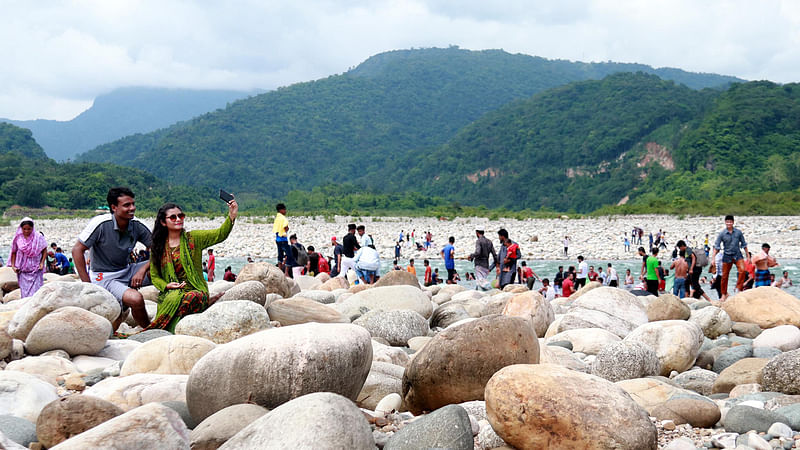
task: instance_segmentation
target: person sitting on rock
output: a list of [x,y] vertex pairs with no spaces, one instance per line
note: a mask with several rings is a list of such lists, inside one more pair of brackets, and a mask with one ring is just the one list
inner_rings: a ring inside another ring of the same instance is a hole
[[159,208],[153,230],[153,243],[150,264],[150,276],[154,285],[159,289],[159,300],[156,316],[153,321],[146,329],[165,329],[173,333],[178,322],[187,315],[202,312],[217,300],[221,294],[209,298],[208,286],[202,274],[202,258],[204,249],[224,241],[230,233],[238,214],[238,205],[234,199],[228,203],[229,208],[228,215],[219,229],[212,230],[185,231],[184,226],[185,215],[179,206],[173,203],[168,203]]

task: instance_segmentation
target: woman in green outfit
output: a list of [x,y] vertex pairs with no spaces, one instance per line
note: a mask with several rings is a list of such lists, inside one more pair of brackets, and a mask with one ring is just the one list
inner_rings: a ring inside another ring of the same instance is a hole
[[150,275],[153,285],[159,289],[159,301],[156,316],[147,329],[165,329],[173,333],[178,322],[187,315],[202,312],[215,302],[218,297],[209,299],[208,287],[202,273],[202,258],[203,250],[225,240],[230,233],[238,213],[238,206],[235,200],[228,202],[229,210],[228,215],[219,229],[187,231],[184,228],[185,215],[179,206],[173,203],[167,203],[159,209],[153,230],[152,253],[150,259]]

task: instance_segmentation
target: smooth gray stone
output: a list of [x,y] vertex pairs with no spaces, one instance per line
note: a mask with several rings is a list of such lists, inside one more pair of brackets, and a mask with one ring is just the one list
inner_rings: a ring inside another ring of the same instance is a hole
[[774,412],[784,415],[789,421],[788,425],[795,431],[800,430],[800,403],[787,406],[778,409]]
[[27,448],[31,442],[37,442],[36,429],[36,425],[26,419],[10,415],[0,415],[0,431],[9,439]]
[[766,432],[774,422],[780,422],[789,425],[789,419],[782,414],[775,412],[742,405],[736,405],[729,410],[724,420],[723,424],[726,431],[744,434],[751,430],[759,432]]
[[564,340],[562,341],[555,341],[547,343],[547,345],[552,346],[557,346],[565,348],[571,351],[573,350],[573,345],[570,341]]
[[444,448],[458,450],[472,450],[474,446],[471,424],[466,410],[458,405],[447,405],[419,418],[407,425],[392,436],[383,448],[387,450],[410,450],[436,448]]
[[166,336],[170,336],[173,334],[165,330],[155,329],[151,330],[147,330],[130,336],[127,339],[143,343],[157,338]]
[[188,408],[185,402],[177,401],[166,401],[160,403],[172,409],[178,413],[184,422],[188,429],[193,430],[197,426],[197,422],[192,418],[188,410]]
[[770,359],[782,353],[780,349],[773,347],[757,347],[753,349],[753,357],[758,358],[763,358]]
[[713,371],[717,373],[721,373],[726,368],[732,365],[736,362],[742,359],[747,358],[752,356],[752,346],[740,345],[741,346],[731,347],[723,352],[714,360]]

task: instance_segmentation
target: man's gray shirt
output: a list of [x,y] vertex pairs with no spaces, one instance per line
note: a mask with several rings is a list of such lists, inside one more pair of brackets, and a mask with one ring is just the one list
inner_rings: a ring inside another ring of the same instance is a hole
[[733,228],[732,232],[730,232],[726,229],[722,230],[718,235],[714,245],[714,247],[718,252],[721,248],[719,244],[723,243],[724,247],[723,255],[731,257],[740,255],[740,248],[747,247],[743,234],[738,228]]
[[471,255],[476,267],[489,268],[489,255],[491,255],[496,263],[497,259],[497,255],[494,249],[491,241],[484,236],[479,236],[476,242],[475,252]]
[[135,248],[136,244],[140,242],[149,248],[152,244],[152,238],[150,230],[141,222],[137,219],[131,219],[125,231],[120,230],[113,214],[106,214],[93,217],[78,237],[78,240],[91,250],[91,270],[95,272],[116,272],[127,268],[131,251]]

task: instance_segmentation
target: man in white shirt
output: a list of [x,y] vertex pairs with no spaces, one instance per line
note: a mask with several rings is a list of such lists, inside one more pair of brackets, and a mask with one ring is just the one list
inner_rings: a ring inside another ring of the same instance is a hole
[[578,271],[576,275],[575,288],[577,290],[586,285],[586,279],[588,275],[588,263],[584,261],[584,257],[580,254],[577,259],[579,264],[578,267]]
[[551,301],[555,298],[556,294],[554,287],[550,285],[549,279],[546,278],[542,280],[543,287],[538,290],[538,291],[546,300]]
[[607,270],[607,281],[608,286],[613,287],[618,287],[618,275],[616,269],[613,268],[611,263],[608,263]]
[[372,246],[366,246],[360,248],[353,258],[353,262],[355,266],[355,270],[360,280],[366,284],[373,284],[378,271],[380,267],[380,256],[376,249]]

